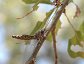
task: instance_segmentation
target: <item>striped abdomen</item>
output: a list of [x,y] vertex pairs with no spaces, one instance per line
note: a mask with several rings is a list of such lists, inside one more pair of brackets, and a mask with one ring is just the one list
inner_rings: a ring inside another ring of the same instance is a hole
[[27,40],[36,39],[35,36],[25,35],[20,35],[22,36],[17,35],[13,35],[12,38],[14,38],[22,40]]

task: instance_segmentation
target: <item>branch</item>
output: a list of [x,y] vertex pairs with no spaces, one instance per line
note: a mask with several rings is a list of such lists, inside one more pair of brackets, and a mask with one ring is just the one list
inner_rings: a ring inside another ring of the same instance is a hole
[[54,26],[51,32],[52,34],[53,44],[54,54],[55,58],[54,56],[55,60],[55,64],[59,63],[57,61],[57,58],[58,60],[57,53],[56,42],[56,33],[55,32],[56,26]]
[[36,61],[34,60],[32,60],[36,58],[37,54],[43,43],[46,39],[46,38],[50,32],[51,32],[53,28],[56,24],[58,20],[65,8],[69,1],[70,0],[64,0],[63,4],[61,5],[59,10],[56,12],[55,11],[55,15],[52,22],[51,21],[51,25],[47,26],[45,30],[43,28],[44,34],[43,35],[39,40],[36,47],[33,52],[31,56],[26,62],[25,64],[35,64],[30,62],[32,61]]

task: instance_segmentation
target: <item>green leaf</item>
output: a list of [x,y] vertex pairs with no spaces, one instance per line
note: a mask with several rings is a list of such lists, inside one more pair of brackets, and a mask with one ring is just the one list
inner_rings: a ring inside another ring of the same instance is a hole
[[83,22],[80,27],[80,31],[76,31],[76,32],[75,36],[70,39],[68,45],[68,51],[69,55],[73,58],[79,57],[84,58],[84,52],[83,51],[73,52],[75,51],[71,50],[71,46],[74,45],[78,45],[82,47],[83,47],[81,42],[83,42],[84,44],[84,22]]
[[80,27],[80,30],[82,34],[82,38],[84,42],[84,21]]
[[78,37],[79,41],[84,41],[84,33],[79,31],[76,32]]
[[68,51],[69,55],[73,58],[79,57],[84,58],[84,52],[82,51],[74,52],[72,49],[71,51],[71,47],[72,45],[76,46],[74,45],[78,45],[82,47],[83,47],[82,43],[80,42],[84,42],[83,38],[84,36],[82,36],[82,32],[78,31],[77,30],[75,36],[70,39],[69,40],[68,47]]
[[47,40],[50,42],[52,42],[52,36],[51,32],[50,32],[46,39]]
[[44,20],[42,21],[38,21],[35,27],[31,33],[32,34],[36,33],[37,31],[43,28],[46,22],[49,18],[53,12],[54,11],[54,7],[53,9],[46,13],[46,16]]
[[38,21],[36,25],[31,33],[31,35],[32,35],[44,26],[44,22]]
[[84,33],[84,21],[80,27],[80,31],[83,33]]
[[71,50],[71,46],[73,45],[71,40],[69,40],[68,47],[68,51],[69,55],[73,58],[79,57],[84,58],[84,52],[79,52],[81,51],[75,52]]
[[37,2],[42,3],[49,4],[53,3],[49,0],[23,0],[23,2],[25,2],[27,4],[32,4]]

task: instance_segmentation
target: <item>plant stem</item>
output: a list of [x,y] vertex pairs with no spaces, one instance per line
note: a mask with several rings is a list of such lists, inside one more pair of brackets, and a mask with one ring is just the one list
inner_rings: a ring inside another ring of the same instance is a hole
[[54,26],[51,33],[52,33],[53,44],[54,52],[55,60],[55,64],[59,63],[57,61],[57,58],[58,60],[57,53],[56,42],[56,35],[55,31],[56,27]]

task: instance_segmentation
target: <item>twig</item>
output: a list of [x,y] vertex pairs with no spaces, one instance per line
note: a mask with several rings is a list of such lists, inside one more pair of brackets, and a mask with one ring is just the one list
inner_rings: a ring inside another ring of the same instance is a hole
[[57,53],[56,42],[56,35],[55,31],[56,27],[54,26],[51,33],[52,33],[53,44],[54,52],[55,60],[55,64],[59,63],[57,61],[57,58],[58,60]]
[[31,56],[26,62],[25,64],[30,64],[30,61],[35,58],[36,58],[38,52],[46,38],[53,28],[56,24],[63,11],[67,4],[68,4],[69,0],[64,0],[63,5],[62,3],[62,7],[61,5],[60,8],[56,13],[53,19],[53,21],[50,26],[46,27],[44,34],[44,37],[38,41],[37,45],[33,52]]
[[21,19],[25,17],[34,11],[33,9],[32,11],[28,12],[28,13],[21,17],[15,18],[17,19]]

